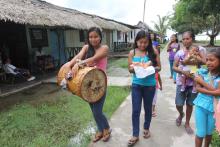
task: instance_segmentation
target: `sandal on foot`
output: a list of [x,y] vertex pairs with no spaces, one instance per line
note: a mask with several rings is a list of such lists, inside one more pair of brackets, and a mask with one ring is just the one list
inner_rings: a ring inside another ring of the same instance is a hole
[[111,131],[113,130],[109,129],[104,129],[103,134],[102,141],[107,142],[111,136]]
[[194,131],[193,130],[190,126],[186,127],[185,125],[185,129],[188,135],[190,135],[194,134]]
[[97,132],[95,135],[95,136],[93,140],[94,143],[100,140],[101,138],[102,140],[103,134],[102,132]]
[[182,120],[185,115],[183,112],[182,116],[179,116],[176,120],[176,124],[178,127],[182,124]]
[[150,131],[148,130],[144,130],[143,135],[144,138],[146,139],[150,138],[151,134],[150,136]]
[[136,137],[132,137],[128,142],[128,147],[133,147],[139,140],[140,139]]

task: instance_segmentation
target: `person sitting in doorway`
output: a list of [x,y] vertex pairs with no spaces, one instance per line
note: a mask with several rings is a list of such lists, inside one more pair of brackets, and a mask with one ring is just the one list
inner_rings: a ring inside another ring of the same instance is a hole
[[11,74],[17,76],[22,76],[28,80],[26,81],[30,81],[35,80],[35,77],[30,74],[29,70],[25,69],[18,68],[11,64],[11,62],[10,58],[6,58],[3,63],[4,63],[3,68],[6,74]]

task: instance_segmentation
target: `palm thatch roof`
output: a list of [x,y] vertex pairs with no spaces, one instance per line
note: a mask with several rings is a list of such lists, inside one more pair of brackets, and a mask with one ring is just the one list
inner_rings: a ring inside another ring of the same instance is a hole
[[135,26],[142,30],[144,30],[148,32],[152,32],[153,30],[150,26],[145,23],[146,22],[139,21],[137,25]]
[[131,30],[128,27],[119,23],[102,18],[98,16],[88,14],[72,9],[61,7],[39,0],[0,0],[0,20],[6,21],[10,21],[21,24],[38,25],[40,26],[67,27],[78,29],[87,29],[91,27],[97,27],[105,29],[124,31],[125,32]]

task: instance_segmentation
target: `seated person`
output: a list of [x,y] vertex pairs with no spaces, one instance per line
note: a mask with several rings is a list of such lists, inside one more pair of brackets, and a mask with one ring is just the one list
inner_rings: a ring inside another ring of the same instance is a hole
[[35,53],[36,61],[37,65],[40,69],[41,70],[45,69],[44,68],[44,66],[45,62],[44,64],[45,60],[45,54],[42,50],[42,47],[39,47]]
[[10,58],[6,58],[4,62],[3,68],[6,74],[11,74],[16,76],[17,75],[19,76],[20,75],[26,78],[28,80],[26,81],[31,81],[35,79],[35,77],[30,74],[29,70],[25,69],[22,69],[18,68],[11,64],[11,62]]
[[42,51],[42,47],[38,47],[37,51],[35,53],[36,57],[44,56],[45,54],[43,50]]

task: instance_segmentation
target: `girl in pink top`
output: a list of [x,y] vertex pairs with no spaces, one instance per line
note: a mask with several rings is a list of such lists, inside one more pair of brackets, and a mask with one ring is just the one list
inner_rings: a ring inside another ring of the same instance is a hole
[[[87,35],[88,33],[88,45],[84,45],[80,52],[69,62],[65,64],[66,68],[69,68],[71,71],[73,76],[75,76],[79,68],[80,64],[85,64],[88,66],[95,66],[99,68],[104,71],[106,71],[107,63],[108,47],[107,45],[103,45],[101,44],[102,38],[102,34],[100,29],[95,27],[93,27],[89,29]],[[104,114],[103,113],[103,107],[106,95],[104,95],[99,101],[95,103],[89,104],[95,120],[97,125],[98,130],[94,137],[93,142],[96,142],[102,139],[102,141],[106,142],[110,138],[111,132],[109,124]]]

